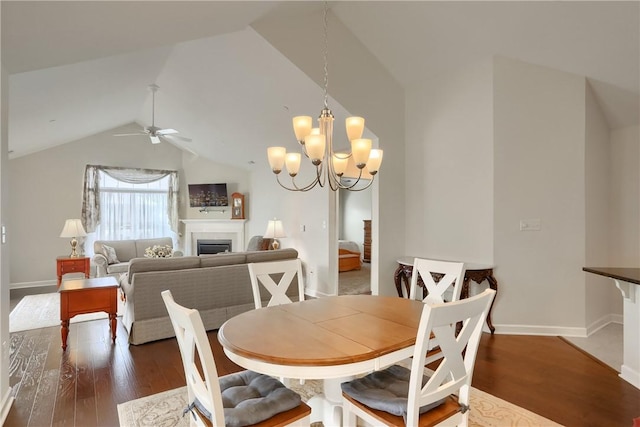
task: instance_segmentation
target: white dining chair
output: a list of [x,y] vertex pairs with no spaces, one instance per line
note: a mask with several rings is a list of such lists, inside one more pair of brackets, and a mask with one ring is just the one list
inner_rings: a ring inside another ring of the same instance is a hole
[[267,306],[286,304],[293,302],[287,294],[287,292],[294,281],[297,281],[298,293],[299,302],[304,300],[304,281],[302,271],[302,264],[300,259],[289,260],[255,263],[249,263],[248,266],[254,298],[255,308],[259,309],[263,307],[261,292],[262,287],[269,293],[270,297]]
[[[429,259],[415,258],[413,268],[410,284],[410,299],[423,300],[424,302],[439,303],[458,300],[460,297],[463,281],[465,269],[463,262],[444,261]],[[421,278],[427,293],[425,297],[421,286],[418,281],[419,276]],[[433,276],[442,277],[436,282]]]
[[[465,271],[464,263],[460,262],[446,261],[419,258],[415,258],[411,279],[410,294],[411,299],[421,300],[426,303],[441,303],[455,301],[459,300]],[[442,353],[440,350],[436,339],[432,339],[430,343],[430,347],[425,359],[425,366],[442,358]],[[418,283],[419,277],[422,280],[426,294]],[[441,278],[436,281],[434,277]]]
[[[397,365],[342,384],[344,426],[356,427],[358,417],[371,425],[406,426],[414,427],[419,426],[447,425],[467,426],[469,414],[469,396],[477,351],[484,323],[495,294],[494,290],[488,289],[479,295],[453,302],[434,304],[425,304],[421,317],[410,369]],[[432,375],[425,379],[422,361],[428,350],[432,334],[438,339],[444,358]],[[456,335],[456,322],[463,322],[462,330]]]
[[261,426],[309,426],[311,408],[301,401],[300,395],[287,388],[275,378],[247,370],[218,378],[214,357],[198,310],[185,308],[174,301],[171,291],[165,290],[161,294],[173,325],[182,359],[186,379],[189,405],[185,410],[185,416],[189,417],[191,426],[217,426],[238,427],[257,424]]

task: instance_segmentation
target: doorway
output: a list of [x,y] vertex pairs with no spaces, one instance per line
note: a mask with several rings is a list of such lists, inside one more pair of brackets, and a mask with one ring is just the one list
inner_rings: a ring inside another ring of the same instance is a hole
[[[338,295],[371,294],[371,264],[370,253],[371,237],[370,228],[372,216],[372,191],[357,191],[339,190],[338,236],[339,260],[338,287]],[[354,262],[356,257],[359,262]],[[369,231],[365,230],[369,226]]]

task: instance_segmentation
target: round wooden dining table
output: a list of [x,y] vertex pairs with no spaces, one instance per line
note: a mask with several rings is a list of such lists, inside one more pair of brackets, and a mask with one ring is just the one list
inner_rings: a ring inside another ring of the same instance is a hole
[[341,393],[339,384],[358,375],[381,369],[411,356],[424,303],[418,301],[395,297],[364,295],[326,297],[259,309],[243,313],[228,320],[218,331],[218,338],[227,356],[235,363],[247,369],[276,377],[296,379],[324,379],[324,392],[322,408],[317,410],[313,402],[308,402],[313,409],[312,420],[323,419],[326,425],[338,425],[340,421]]

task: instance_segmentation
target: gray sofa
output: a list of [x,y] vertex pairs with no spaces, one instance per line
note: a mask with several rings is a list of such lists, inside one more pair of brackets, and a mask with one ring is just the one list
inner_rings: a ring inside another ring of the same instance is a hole
[[[104,240],[98,240],[94,242],[94,251],[95,255],[92,258],[92,262],[96,267],[95,277],[113,276],[118,278],[122,273],[126,273],[129,268],[129,263],[131,259],[145,256],[145,252],[146,248],[156,245],[168,245],[173,247],[173,243],[171,237],[164,237],[162,238],[112,241]],[[119,262],[110,264],[108,263],[107,258],[103,253],[103,246],[105,245],[114,248]],[[175,257],[182,256],[182,251],[174,251],[173,256]]]
[[[135,258],[130,261],[128,273],[121,277],[120,284],[125,300],[122,322],[129,334],[129,343],[139,344],[175,336],[168,314],[161,296],[163,290],[170,289],[177,303],[187,307],[198,309],[207,330],[217,329],[228,319],[238,314],[255,308],[247,264],[297,258],[299,252],[291,248],[272,251],[258,251],[182,257],[176,258]],[[293,300],[297,300],[297,282],[291,285],[288,293]],[[268,302],[269,297],[265,292],[263,299]]]

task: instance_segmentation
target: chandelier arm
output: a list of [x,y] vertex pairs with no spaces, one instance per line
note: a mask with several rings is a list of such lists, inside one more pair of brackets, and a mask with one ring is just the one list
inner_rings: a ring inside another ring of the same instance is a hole
[[280,175],[276,175],[278,184],[283,188],[289,191],[298,192],[305,192],[310,190],[316,186],[317,182],[317,178],[306,186],[304,187],[298,187],[295,183],[294,178],[292,178],[292,181],[293,187],[289,187],[285,185],[280,181],[279,176]]
[[362,191],[367,189],[372,185],[375,178],[376,177],[372,177],[368,184],[363,187],[357,188],[353,188],[359,183],[360,179],[361,181],[360,176],[352,185],[348,186],[342,186],[339,188],[344,189],[351,191]]

